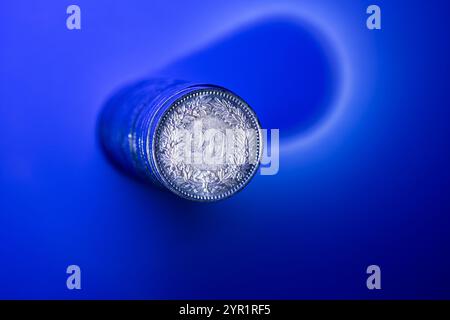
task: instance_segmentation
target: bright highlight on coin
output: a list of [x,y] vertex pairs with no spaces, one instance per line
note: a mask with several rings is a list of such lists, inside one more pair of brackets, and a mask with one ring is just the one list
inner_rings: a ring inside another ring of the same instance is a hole
[[200,85],[159,79],[144,82],[120,93],[108,102],[102,114],[100,125],[101,138],[106,151],[120,166],[135,174],[162,185],[183,198],[199,201],[215,201],[229,197],[244,188],[257,171],[262,156],[262,141],[261,128],[254,112],[245,101],[230,91],[221,87],[210,85]]

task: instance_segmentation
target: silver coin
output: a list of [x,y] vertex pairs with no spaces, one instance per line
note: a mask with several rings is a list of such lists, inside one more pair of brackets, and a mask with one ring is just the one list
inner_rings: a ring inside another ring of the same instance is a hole
[[262,156],[262,143],[261,128],[254,112],[242,99],[228,91],[220,89],[200,89],[184,96],[171,105],[159,121],[153,140],[153,154],[156,166],[164,183],[172,191],[181,196],[192,200],[203,201],[214,201],[229,197],[245,187],[257,171]]

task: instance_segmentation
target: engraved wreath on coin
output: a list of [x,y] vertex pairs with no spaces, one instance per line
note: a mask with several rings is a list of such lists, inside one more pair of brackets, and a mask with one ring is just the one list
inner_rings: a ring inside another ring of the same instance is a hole
[[[167,180],[177,189],[189,196],[195,195],[200,199],[219,197],[239,189],[252,174],[260,158],[260,136],[259,127],[254,116],[249,112],[249,108],[244,105],[239,105],[239,100],[223,92],[205,91],[195,93],[172,106],[163,118],[158,128],[156,147],[157,162]],[[233,134],[234,148],[233,153],[225,155],[225,162],[218,164],[209,165],[188,162],[185,157],[186,143],[183,135],[179,132],[192,130],[193,122],[204,120],[222,131],[232,129]]]

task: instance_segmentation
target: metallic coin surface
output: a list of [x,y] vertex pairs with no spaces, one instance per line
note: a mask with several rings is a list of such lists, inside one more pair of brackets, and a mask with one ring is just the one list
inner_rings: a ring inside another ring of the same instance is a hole
[[203,201],[214,201],[229,197],[243,188],[255,174],[258,168],[262,153],[262,145],[261,128],[254,112],[242,99],[228,91],[217,88],[209,88],[193,91],[177,100],[167,109],[157,125],[156,130],[152,143],[155,163],[164,183],[172,191],[181,196],[192,200]]

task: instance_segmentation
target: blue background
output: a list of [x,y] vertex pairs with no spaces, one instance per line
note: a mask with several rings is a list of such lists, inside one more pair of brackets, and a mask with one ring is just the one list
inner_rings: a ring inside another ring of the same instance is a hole
[[[69,31],[65,26],[69,1],[18,1],[2,3],[0,18],[0,298],[115,299],[275,298],[326,298],[450,298],[450,228],[449,73],[448,6],[444,1],[372,1],[382,8],[382,31],[370,31],[365,26],[369,1],[195,1],[76,1],[82,12],[82,29]],[[102,154],[95,136],[96,119],[104,101],[121,86],[157,74],[224,85],[248,100],[260,117],[264,128],[280,128],[281,141],[280,172],[273,176],[256,176],[245,190],[226,201],[212,204],[191,203],[133,180],[115,169]],[[382,269],[382,291],[366,290],[366,268],[375,263]],[[70,263],[82,267],[82,290],[66,290],[66,270]]]

